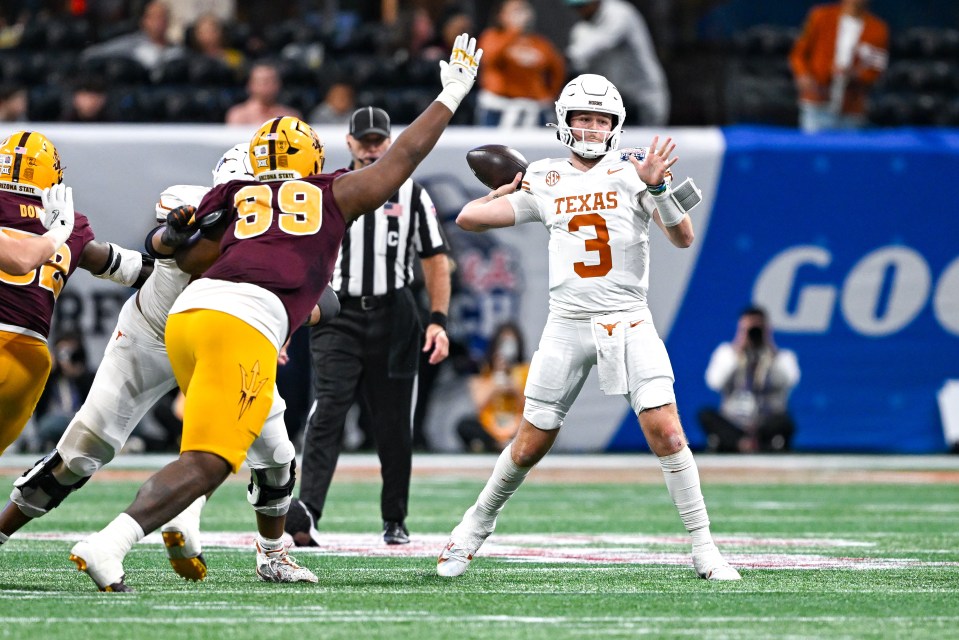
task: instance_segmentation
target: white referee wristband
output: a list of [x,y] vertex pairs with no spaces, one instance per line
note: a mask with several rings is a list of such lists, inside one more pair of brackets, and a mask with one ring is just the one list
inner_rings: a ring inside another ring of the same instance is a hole
[[43,236],[51,239],[55,245],[54,250],[55,252],[61,248],[63,244],[65,244],[73,230],[73,225],[57,225],[52,229],[44,233]]

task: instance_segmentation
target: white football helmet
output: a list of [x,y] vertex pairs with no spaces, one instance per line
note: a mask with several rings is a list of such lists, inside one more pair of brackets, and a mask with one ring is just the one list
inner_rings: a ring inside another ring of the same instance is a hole
[[[625,116],[625,110],[621,96],[616,87],[603,76],[594,74],[582,74],[569,82],[563,89],[555,105],[558,125],[557,138],[579,156],[590,159],[599,157],[610,151],[618,148]],[[603,132],[606,136],[604,142],[588,142],[576,139],[569,124],[569,113],[582,111],[609,114],[613,120],[611,132]]]
[[255,180],[249,156],[249,143],[240,143],[228,150],[219,160],[212,171],[214,187],[233,180]]

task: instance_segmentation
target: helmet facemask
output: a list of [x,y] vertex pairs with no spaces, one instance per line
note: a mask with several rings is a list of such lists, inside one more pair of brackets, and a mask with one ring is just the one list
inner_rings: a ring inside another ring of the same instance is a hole
[[[555,104],[557,119],[557,138],[577,155],[587,159],[598,158],[610,151],[618,148],[625,116],[625,111],[620,94],[614,85],[603,76],[592,74],[583,74],[569,82],[564,88]],[[612,120],[611,131],[601,131],[585,129],[574,129],[569,125],[572,112],[595,112],[609,115]],[[587,132],[602,133],[602,141],[588,142],[584,139]],[[577,139],[574,131],[582,132],[581,139]]]

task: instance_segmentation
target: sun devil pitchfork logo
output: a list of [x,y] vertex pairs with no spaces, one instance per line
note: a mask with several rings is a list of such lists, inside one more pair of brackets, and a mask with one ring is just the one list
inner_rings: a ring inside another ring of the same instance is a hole
[[242,364],[240,364],[241,382],[240,396],[238,405],[239,409],[238,419],[242,418],[245,412],[253,403],[258,397],[260,392],[269,379],[265,378],[260,378],[260,367],[257,360],[248,374],[246,370]]

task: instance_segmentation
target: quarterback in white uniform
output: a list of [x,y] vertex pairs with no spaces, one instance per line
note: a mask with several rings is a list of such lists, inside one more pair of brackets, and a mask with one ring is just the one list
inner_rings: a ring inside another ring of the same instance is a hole
[[572,151],[567,158],[531,162],[520,187],[520,177],[463,207],[456,224],[472,232],[538,221],[549,229],[550,315],[528,373],[523,421],[513,442],[501,453],[490,479],[473,506],[468,509],[438,559],[437,572],[446,577],[462,575],[486,538],[493,532],[498,514],[535,464],[548,452],[594,364],[598,367],[600,386],[607,394],[624,396],[633,408],[651,450],[659,457],[667,488],[692,539],[692,562],[697,575],[708,580],[739,580],[741,575],[727,563],[713,542],[697,468],[678,417],[671,364],[647,306],[650,222],[661,228],[673,245],[684,249],[694,241],[693,225],[687,211],[698,202],[698,191],[690,180],[672,190],[669,170],[677,160],[671,138],[661,145],[657,136],[648,149],[618,149],[625,113],[619,91],[605,77],[586,73],[568,82],[556,103],[558,139]]
[[[173,256],[163,257],[157,254],[153,272],[139,291],[125,302],[87,398],[53,451],[15,482],[10,501],[0,513],[0,542],[4,542],[28,521],[48,513],[115,456],[150,408],[177,385],[164,345],[164,331],[171,306],[192,278],[178,268]],[[249,450],[247,462],[253,472],[258,496],[250,496],[260,519],[284,519],[292,491],[295,450],[282,419],[286,402],[274,391],[274,401],[262,433]],[[199,521],[205,495],[160,529],[173,569],[186,579],[203,580],[207,571],[199,540]],[[156,222],[164,223],[170,211],[185,204],[196,207],[210,188],[191,185],[175,185],[163,191],[156,206]],[[248,145],[244,143],[231,148],[218,162],[213,172],[214,184],[253,177],[248,158]],[[316,581],[314,574],[286,557],[279,559],[258,558],[258,576],[269,581]],[[154,230],[146,240],[156,248]],[[279,483],[264,478],[273,475],[283,476]],[[289,484],[290,493],[286,493],[277,484]],[[270,498],[258,501],[260,493]]]

